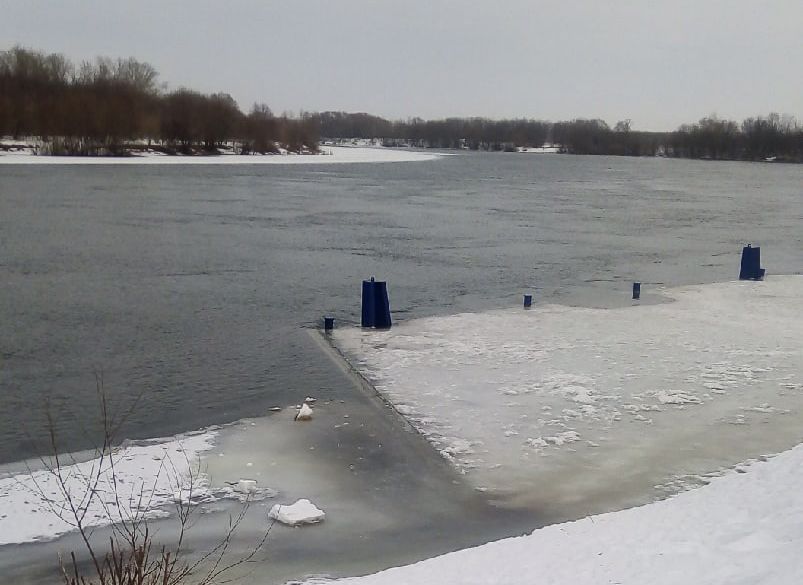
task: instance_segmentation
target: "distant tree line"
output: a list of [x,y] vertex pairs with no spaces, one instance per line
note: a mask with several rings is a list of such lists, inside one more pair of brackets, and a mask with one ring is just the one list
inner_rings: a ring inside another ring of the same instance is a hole
[[387,145],[404,145],[428,148],[463,148],[477,150],[510,150],[554,144],[563,152],[574,154],[636,156],[662,156],[722,160],[771,160],[803,162],[803,127],[794,117],[771,114],[765,117],[749,118],[740,123],[709,116],[693,124],[684,125],[674,132],[649,132],[632,130],[630,120],[618,121],[612,129],[605,121],[598,119],[578,119],[553,123],[545,121],[524,119],[506,120],[491,120],[483,118],[452,118],[426,121],[416,118],[405,121],[391,121],[364,113],[326,112],[315,115],[322,138],[334,139],[380,138]]
[[380,139],[383,145],[507,151],[553,144],[565,153],[637,156],[665,156],[725,160],[773,160],[803,162],[803,127],[794,117],[771,114],[738,122],[709,117],[671,132],[647,132],[632,130],[630,120],[619,121],[612,127],[600,119],[579,119],[557,122],[527,119],[493,120],[482,118],[413,119],[393,121],[365,113],[330,112],[275,116],[267,105],[256,103],[246,115],[228,93],[206,94],[183,88],[168,91],[157,83],[158,74],[152,66],[132,58],[115,60],[103,57],[76,66],[61,54],[46,54],[19,47],[0,52],[0,136],[39,137],[43,154],[118,155],[149,147],[169,153],[217,153],[223,148],[245,154],[278,152],[282,148],[295,152],[317,151],[320,137],[331,139]]
[[94,155],[120,155],[142,146],[144,140],[150,147],[170,153],[214,153],[224,146],[246,154],[278,152],[280,147],[297,152],[318,150],[317,122],[309,117],[274,116],[269,107],[258,103],[245,115],[230,95],[225,93],[204,94],[187,88],[166,91],[157,84],[158,74],[152,66],[132,58],[115,60],[103,57],[76,66],[61,54],[46,54],[19,47],[0,52],[0,136],[40,138],[44,152],[51,154]]
[[364,113],[325,112],[316,115],[322,137],[341,139],[366,138],[381,138],[384,144],[390,146],[403,144],[427,148],[466,148],[476,150],[503,150],[515,147],[542,146],[548,138],[550,126],[547,122],[526,119],[506,120],[492,120],[484,118],[450,118],[442,120],[426,120],[415,118],[405,121],[389,121],[379,117]]
[[741,124],[728,120],[721,120],[714,117],[705,118],[696,124],[682,126],[671,134],[668,148],[674,156],[694,158],[737,160],[765,160],[770,159],[799,162],[803,162],[803,126],[793,117],[772,113],[765,117],[750,118],[743,120]]

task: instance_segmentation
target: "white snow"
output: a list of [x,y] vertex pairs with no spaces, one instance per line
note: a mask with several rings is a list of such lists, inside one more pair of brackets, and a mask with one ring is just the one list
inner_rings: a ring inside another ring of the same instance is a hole
[[785,450],[798,443],[803,420],[803,276],[773,276],[762,282],[732,282],[664,290],[670,302],[603,309],[550,305],[421,319],[398,323],[389,332],[344,328],[334,331],[335,342],[374,385],[476,487],[488,492],[499,505],[526,505],[547,511],[570,509],[575,517],[653,501],[679,488],[702,483],[701,476],[759,455]]
[[418,162],[434,160],[444,155],[435,153],[393,149],[380,147],[346,147],[328,146],[321,149],[321,154],[237,155],[203,156],[167,156],[156,152],[126,157],[81,157],[59,156],[36,156],[29,150],[21,152],[8,152],[0,151],[0,164],[26,164],[73,165],[77,164],[102,165],[118,164],[131,165],[153,164],[162,165],[170,165],[179,164],[183,165],[264,164],[327,164],[350,163]]
[[296,526],[304,524],[314,524],[323,521],[326,514],[307,499],[300,499],[291,505],[285,505],[277,504],[273,506],[269,512],[269,517],[289,526]]
[[255,493],[257,489],[258,480],[252,479],[239,479],[234,486],[235,491],[242,494],[248,494]]
[[[78,502],[87,491],[89,478],[100,468],[100,480],[96,488],[96,496],[87,507],[84,522],[87,527],[109,524],[122,518],[128,518],[139,512],[153,517],[166,515],[165,505],[175,502],[194,503],[209,501],[217,496],[209,489],[207,476],[199,472],[198,459],[202,453],[212,448],[216,434],[214,430],[177,436],[169,440],[155,439],[130,445],[114,450],[110,456],[76,463],[69,455],[63,455],[62,475],[68,491]],[[54,474],[43,468],[28,473],[0,476],[0,545],[48,540],[70,531],[75,528],[61,518],[69,517],[66,499]],[[117,487],[112,484],[116,477]]]
[[794,585],[803,581],[803,490],[803,446],[799,446],[766,462],[755,463],[748,468],[712,480],[711,484],[646,506],[590,517],[574,522],[549,526],[522,537],[507,539],[364,577],[338,580],[341,585],[491,585],[526,584],[595,585],[613,583],[628,585],[674,585],[688,583],[699,585],[729,585],[733,584]]
[[555,154],[560,152],[560,147],[551,145],[546,145],[539,147],[521,147],[517,148],[517,152],[521,153],[540,154]]

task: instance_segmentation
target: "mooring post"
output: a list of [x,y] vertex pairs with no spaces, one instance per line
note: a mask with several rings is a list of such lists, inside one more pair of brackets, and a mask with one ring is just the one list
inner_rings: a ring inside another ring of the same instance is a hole
[[641,286],[641,282],[634,282],[632,286],[632,297],[635,301],[636,300],[640,299]]
[[741,262],[739,280],[759,280],[763,279],[766,270],[760,267],[760,247],[753,247],[749,244],[743,248]]
[[385,281],[376,281],[374,290],[375,298],[374,306],[375,310],[374,327],[380,329],[388,329],[392,326],[387,285]]
[[526,310],[532,306],[532,298],[533,298],[532,294],[525,294],[524,296],[523,305]]
[[372,277],[370,280],[362,282],[362,305],[361,326],[369,328],[387,329],[391,327],[391,318],[387,288],[387,283],[383,281],[377,281]]
[[362,282],[362,308],[361,327],[374,327],[375,321],[375,297],[374,290],[375,280],[372,276],[370,280]]
[[327,332],[331,332],[334,328],[334,317],[328,316],[324,316],[324,331]]

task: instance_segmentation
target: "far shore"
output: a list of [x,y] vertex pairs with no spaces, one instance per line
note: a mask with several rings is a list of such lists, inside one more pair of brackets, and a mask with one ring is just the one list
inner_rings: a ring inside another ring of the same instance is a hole
[[323,146],[317,154],[297,154],[293,153],[240,155],[236,154],[188,155],[170,155],[154,152],[146,152],[124,156],[65,156],[39,155],[29,149],[13,151],[0,151],[0,164],[73,165],[141,165],[145,164],[166,165],[207,165],[242,164],[252,165],[273,164],[295,165],[300,164],[333,164],[431,161],[440,158],[443,154],[376,147]]

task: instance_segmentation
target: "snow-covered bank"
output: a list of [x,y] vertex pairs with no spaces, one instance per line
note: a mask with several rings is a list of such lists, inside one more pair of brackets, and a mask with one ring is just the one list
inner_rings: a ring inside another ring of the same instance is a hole
[[17,152],[0,152],[0,164],[34,164],[71,165],[80,164],[103,165],[119,164],[130,165],[149,164],[164,165],[179,164],[184,165],[259,164],[282,164],[286,165],[311,164],[418,162],[435,160],[443,155],[433,153],[397,150],[379,147],[375,148],[326,146],[321,149],[321,154],[240,155],[227,154],[216,156],[170,156],[159,153],[151,153],[126,157],[82,157],[60,156],[37,156],[29,150]]
[[[166,515],[165,506],[180,500],[205,501],[222,494],[212,494],[207,477],[199,471],[199,456],[212,448],[217,431],[211,430],[178,436],[170,439],[155,439],[124,446],[112,452],[114,467],[113,474],[109,457],[74,463],[68,455],[62,456],[62,476],[68,491],[77,502],[87,494],[91,484],[97,495],[87,508],[84,523],[86,527],[105,525],[121,518],[126,518],[139,511],[151,517]],[[57,477],[48,470],[41,469],[30,472],[0,476],[0,545],[48,540],[75,529],[63,519],[71,515]],[[102,470],[97,487],[90,480],[96,473],[100,464]]]
[[723,467],[795,446],[803,435],[803,276],[772,277],[764,282],[733,282],[665,290],[673,302],[611,309],[545,306],[423,319],[399,324],[389,331],[336,330],[334,340],[373,383],[477,487],[502,504],[552,511],[570,508],[578,515],[607,511],[646,502],[706,482]]
[[517,152],[521,153],[538,154],[556,154],[560,152],[560,146],[549,145],[545,145],[540,147],[521,147],[517,148]]
[[744,474],[734,472],[713,480],[710,485],[646,506],[590,517],[574,522],[549,526],[522,537],[503,540],[360,578],[337,580],[340,584],[379,585],[470,585],[547,584],[598,585],[604,583],[670,585],[693,583],[697,585],[734,584],[795,584],[803,581],[803,493],[799,488],[803,480],[803,445],[767,461],[753,464]]

